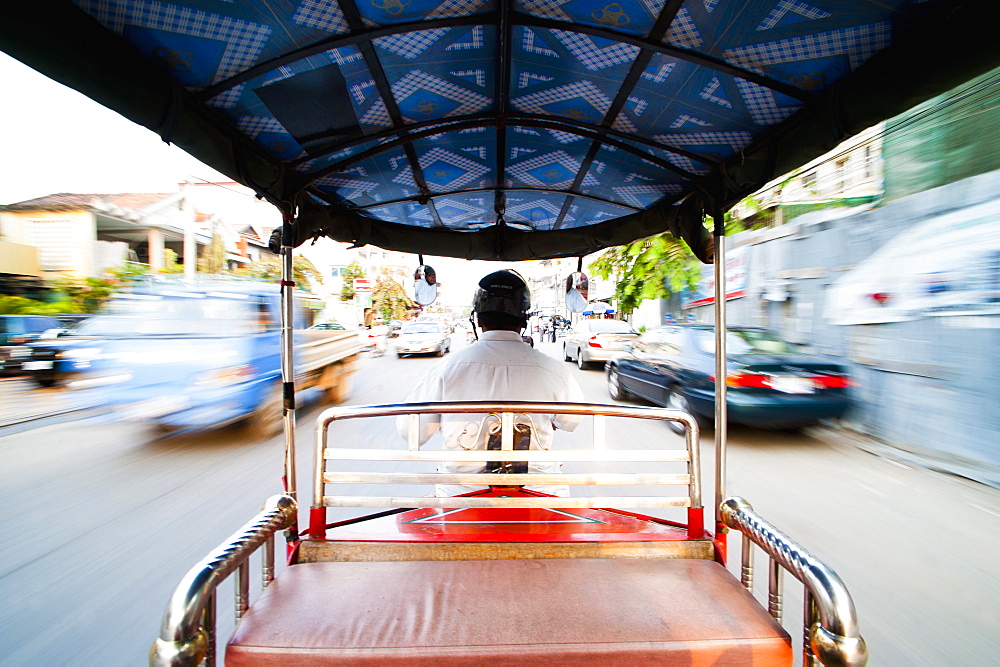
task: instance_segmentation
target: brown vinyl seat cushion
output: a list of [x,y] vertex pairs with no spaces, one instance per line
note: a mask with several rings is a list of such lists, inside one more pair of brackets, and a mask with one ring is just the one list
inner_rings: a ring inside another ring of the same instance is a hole
[[428,665],[639,664],[717,665],[792,664],[790,637],[720,564],[705,560],[671,559],[548,559],[540,560],[348,562],[305,563],[288,567],[264,592],[239,623],[226,651],[226,665],[385,664]]

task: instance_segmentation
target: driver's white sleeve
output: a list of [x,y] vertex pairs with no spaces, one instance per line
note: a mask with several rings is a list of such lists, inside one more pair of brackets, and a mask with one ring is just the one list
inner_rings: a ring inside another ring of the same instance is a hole
[[[583,393],[575,379],[566,374],[563,396],[555,399],[560,402],[584,402]],[[568,415],[564,414],[554,416],[553,421],[553,425],[558,428],[567,431],[572,431],[582,422],[583,418],[581,415]]]

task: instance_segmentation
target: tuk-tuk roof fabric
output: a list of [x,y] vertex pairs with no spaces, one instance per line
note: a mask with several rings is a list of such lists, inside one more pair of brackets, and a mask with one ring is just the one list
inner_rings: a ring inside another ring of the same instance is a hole
[[987,2],[732,0],[194,0],[76,0],[9,5],[0,11],[0,49],[158,133],[298,217],[288,226],[294,246],[317,235],[415,253],[509,260],[578,255],[668,230],[684,238],[703,261],[713,255],[703,216],[720,212],[775,177],[831,149],[841,140],[998,64],[996,39],[986,32]]

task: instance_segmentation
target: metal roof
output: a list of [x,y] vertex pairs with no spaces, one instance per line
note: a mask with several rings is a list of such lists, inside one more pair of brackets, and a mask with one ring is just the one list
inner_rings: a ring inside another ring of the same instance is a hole
[[78,0],[18,4],[1,10],[0,49],[146,126],[287,210],[297,210],[296,243],[316,235],[403,251],[486,259],[519,259],[576,255],[668,230],[684,237],[703,261],[712,258],[711,240],[701,223],[704,214],[721,211],[776,176],[828,150],[846,137],[999,63],[996,41],[982,24],[988,2],[713,0],[252,0],[226,3],[213,0]]

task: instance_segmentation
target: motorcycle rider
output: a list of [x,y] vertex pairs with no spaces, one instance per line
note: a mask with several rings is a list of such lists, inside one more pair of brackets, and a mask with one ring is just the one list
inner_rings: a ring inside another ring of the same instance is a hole
[[[520,333],[526,328],[531,295],[525,281],[517,272],[508,269],[489,274],[480,281],[474,297],[474,311],[482,333],[477,341],[435,365],[410,392],[406,402],[477,400],[551,402],[582,402],[582,392],[564,364],[527,344]],[[488,437],[483,415],[461,414],[457,415],[421,415],[420,443],[424,442],[440,428],[444,437],[444,450],[485,449]],[[531,449],[549,449],[555,429],[574,430],[581,420],[580,416],[531,414]],[[439,467],[438,472],[477,473],[485,469],[485,463],[444,462]],[[454,485],[436,485],[436,496],[446,497],[478,490],[486,487]],[[568,486],[530,485],[526,489],[562,496],[569,496]],[[562,463],[531,463],[528,472],[559,473]],[[397,421],[398,431],[405,437],[408,417],[402,416]]]

